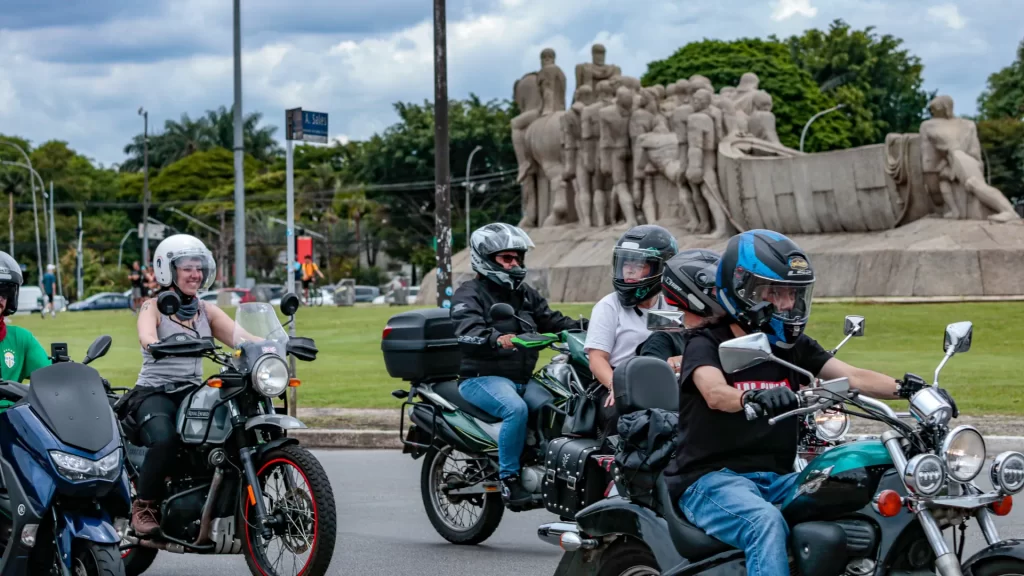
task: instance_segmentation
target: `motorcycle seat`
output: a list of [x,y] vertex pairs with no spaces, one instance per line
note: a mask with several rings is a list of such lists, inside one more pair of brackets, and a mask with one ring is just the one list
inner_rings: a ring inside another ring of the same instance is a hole
[[673,502],[663,475],[657,477],[655,484],[662,517],[666,520],[671,538],[679,554],[691,562],[696,562],[734,548],[710,536],[705,532],[688,521],[683,514],[677,503]]
[[486,423],[493,424],[501,422],[501,419],[493,416],[476,406],[461,396],[458,386],[458,382],[454,380],[438,383],[433,385],[433,390],[443,398],[467,414]]

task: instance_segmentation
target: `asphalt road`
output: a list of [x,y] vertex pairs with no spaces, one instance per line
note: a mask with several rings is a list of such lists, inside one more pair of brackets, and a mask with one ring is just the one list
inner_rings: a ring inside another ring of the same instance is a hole
[[[516,515],[506,511],[500,527],[490,539],[478,546],[453,546],[437,535],[424,513],[419,490],[419,476],[422,459],[417,462],[395,450],[343,451],[315,451],[330,476],[337,502],[338,518],[338,535],[330,575],[365,574],[471,576],[481,575],[551,576],[561,556],[561,550],[538,540],[536,526],[557,519],[542,509]],[[199,574],[248,574],[244,559],[240,556],[211,556],[183,555],[161,552],[146,576],[195,576]],[[1009,516],[996,519],[1002,538],[1024,538],[1024,502],[1023,498]],[[969,526],[964,558],[985,545],[976,523]],[[990,488],[986,479],[981,487]]]

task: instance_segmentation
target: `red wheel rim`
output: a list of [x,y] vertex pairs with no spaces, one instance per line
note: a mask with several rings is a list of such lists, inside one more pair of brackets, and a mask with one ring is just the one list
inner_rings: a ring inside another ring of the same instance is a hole
[[[278,463],[283,463],[295,469],[309,488],[310,492],[310,499],[313,511],[313,534],[309,545],[310,555],[295,576],[302,576],[306,571],[314,556],[318,532],[318,513],[316,501],[312,493],[312,487],[307,477],[301,468],[291,460],[286,458],[276,458],[263,464],[257,472],[258,478],[270,467]],[[245,517],[246,544],[249,550],[250,557],[255,560],[255,564],[261,575],[270,576],[264,571],[252,546],[253,535],[250,534],[250,511],[253,506],[250,499],[246,498]],[[259,497],[263,497],[262,488],[259,492]]]

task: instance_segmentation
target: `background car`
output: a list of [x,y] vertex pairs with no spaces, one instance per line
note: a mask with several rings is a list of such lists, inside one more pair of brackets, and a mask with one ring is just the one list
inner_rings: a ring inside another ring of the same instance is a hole
[[69,311],[107,310],[120,309],[129,309],[131,302],[130,296],[126,296],[122,293],[106,292],[102,292],[91,296],[82,301],[73,303],[68,306]]

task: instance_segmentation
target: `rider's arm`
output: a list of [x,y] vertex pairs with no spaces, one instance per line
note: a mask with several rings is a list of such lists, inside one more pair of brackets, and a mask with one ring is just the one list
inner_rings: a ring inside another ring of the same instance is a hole
[[593,306],[587,333],[584,349],[588,356],[591,371],[598,380],[606,387],[612,389],[613,370],[610,364],[610,355],[614,347],[618,324],[618,314],[614,304],[608,299],[603,299]]
[[158,312],[155,305],[155,299],[148,299],[141,306],[137,321],[137,328],[140,344],[143,348],[148,350],[149,345],[158,341],[159,339],[157,332]]
[[612,389],[613,375],[613,370],[610,364],[610,354],[601,349],[589,349],[588,354],[589,366],[591,371],[597,380],[604,386],[610,390]]
[[211,332],[214,338],[227,345],[234,347],[242,340],[251,342],[264,340],[252,335],[240,327],[237,327],[233,319],[217,306],[211,303],[203,303],[206,309],[206,313],[210,322]]
[[451,317],[455,330],[455,334],[463,354],[475,357],[494,357],[498,355],[498,339],[502,334],[487,324],[485,314],[482,306],[470,283],[464,283],[455,292],[452,299],[452,306]]
[[22,352],[22,356],[25,360],[22,366],[22,373],[19,382],[23,381],[29,377],[31,373],[40,368],[51,365],[49,357],[45,350],[35,337],[26,330],[22,332],[26,337],[21,343],[23,348]]
[[692,385],[702,396],[710,409],[733,413],[743,410],[742,401],[742,392],[729,384],[721,367],[717,347],[712,339],[699,334],[687,340],[683,355],[683,362],[680,377],[681,386],[685,388]]
[[824,379],[830,379],[842,377],[848,377],[851,388],[856,388],[868,396],[879,399],[897,399],[897,384],[895,379],[886,375],[873,371],[852,366],[836,358],[831,358],[824,365],[818,375]]

